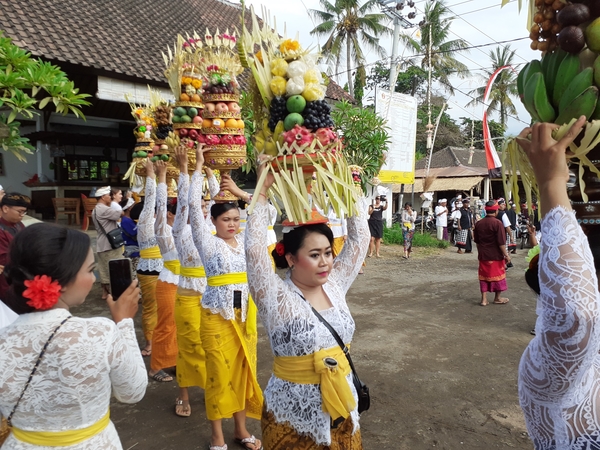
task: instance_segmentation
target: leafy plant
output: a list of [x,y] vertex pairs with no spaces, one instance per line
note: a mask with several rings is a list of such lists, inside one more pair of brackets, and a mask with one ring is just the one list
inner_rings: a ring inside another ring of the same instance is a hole
[[91,104],[85,100],[90,94],[80,94],[64,72],[50,63],[32,58],[31,54],[13,44],[11,39],[6,37],[0,32],[0,145],[4,151],[9,151],[15,154],[18,159],[25,161],[24,154],[31,153],[34,148],[27,138],[22,137],[19,130],[20,122],[15,120],[19,114],[29,119],[38,114],[37,109],[42,109],[51,103],[54,107],[55,111],[64,115],[70,112],[77,117],[84,118],[80,108]]
[[[414,234],[412,243],[414,247],[421,247],[440,248],[444,249],[449,247],[450,243],[444,240],[439,240],[428,232],[422,234],[417,230]],[[385,245],[402,245],[404,242],[401,225],[397,224],[393,224],[392,227],[388,227],[384,226],[383,241]]]
[[389,129],[386,125],[384,119],[379,116],[370,108],[356,107],[345,101],[336,104],[332,111],[332,116],[336,129],[343,138],[344,152],[349,165],[359,165],[363,170],[363,189],[366,189],[366,183],[378,174],[385,160],[385,156],[390,140]]

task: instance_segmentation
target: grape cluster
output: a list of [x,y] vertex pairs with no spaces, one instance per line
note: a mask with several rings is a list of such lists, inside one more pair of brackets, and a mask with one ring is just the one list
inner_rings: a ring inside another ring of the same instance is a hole
[[226,83],[220,83],[216,85],[210,85],[205,88],[204,92],[208,94],[235,94],[236,92],[235,88],[232,82]]
[[272,99],[270,109],[270,119],[268,125],[271,131],[274,131],[278,122],[284,120],[288,113],[286,106],[286,99],[283,97],[276,97]]
[[155,134],[157,139],[159,139],[163,140],[167,138],[169,134],[169,132],[173,131],[173,128],[171,124],[167,125],[158,125]]
[[302,114],[305,120],[304,122],[304,126],[312,131],[313,131],[319,128],[324,128],[333,127],[334,125],[330,115],[331,109],[325,100],[319,100],[312,102],[308,102]]

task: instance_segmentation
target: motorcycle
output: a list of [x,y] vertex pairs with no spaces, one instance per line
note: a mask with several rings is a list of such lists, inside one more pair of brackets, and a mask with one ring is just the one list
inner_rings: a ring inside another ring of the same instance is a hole
[[[425,220],[423,224],[423,230],[426,231],[431,232],[436,231],[435,218],[434,220],[433,216],[428,214],[425,218]],[[423,221],[423,216],[417,216],[417,217],[415,221],[415,230],[420,231],[421,229],[421,224]]]
[[529,240],[528,223],[527,219],[521,218],[517,225],[516,233],[516,237],[517,241],[520,241],[520,249],[522,249],[529,244]]

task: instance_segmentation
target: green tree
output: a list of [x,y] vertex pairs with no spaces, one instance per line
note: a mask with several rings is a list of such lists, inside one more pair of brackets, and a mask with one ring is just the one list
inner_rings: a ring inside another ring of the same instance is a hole
[[[468,43],[462,39],[448,40],[450,35],[450,27],[454,18],[449,16],[450,12],[446,6],[446,0],[428,0],[425,6],[424,23],[420,31],[420,37],[415,38],[411,35],[404,35],[400,37],[410,50],[416,54],[424,55],[421,61],[421,68],[426,69],[432,68],[432,74],[435,74],[435,80],[441,84],[444,90],[453,95],[454,90],[450,81],[450,76],[456,76],[464,78],[470,75],[467,66],[456,59],[456,55],[467,51]],[[431,31],[431,63],[428,55],[430,31]]]
[[[398,73],[394,91],[400,93],[413,96],[423,96],[426,92],[426,87],[428,76],[427,72],[420,67],[413,65],[407,67],[405,71]],[[367,78],[366,88],[373,89],[376,87],[389,90],[389,84],[390,68],[379,62],[371,69],[370,75]]]
[[354,87],[354,91],[353,95],[357,102],[359,106],[362,106],[362,102],[364,95],[364,89],[366,86],[367,80],[366,71],[363,65],[362,65],[357,68],[355,75]]
[[354,93],[354,88],[352,76],[353,67],[364,65],[367,60],[363,50],[374,50],[379,57],[386,57],[385,49],[379,43],[379,38],[389,35],[391,31],[384,23],[389,20],[384,13],[373,12],[379,10],[380,6],[377,0],[367,0],[363,3],[359,0],[318,0],[322,10],[309,10],[310,15],[316,20],[320,22],[310,33],[317,36],[326,36],[327,40],[322,48],[324,56],[335,63],[336,73],[345,55],[348,84],[348,92]]
[[[506,127],[508,116],[517,114],[517,110],[512,100],[512,97],[518,98],[518,93],[516,80],[517,76],[513,70],[507,69],[499,73],[492,85],[490,93],[488,109],[490,113],[498,113],[502,127]],[[515,51],[510,49],[510,46],[502,47],[499,46],[489,52],[492,69],[484,71],[484,75],[479,76],[482,86],[472,90],[469,94],[476,97],[466,105],[469,106],[474,106],[483,102],[485,88],[489,80],[497,69],[504,66],[511,66],[515,55]]]
[[31,118],[38,113],[35,109],[42,109],[49,105],[53,105],[56,112],[66,115],[69,111],[77,117],[84,117],[79,107],[91,104],[85,100],[90,95],[86,94],[80,94],[74,85],[58,67],[47,62],[32,58],[30,54],[13,44],[11,38],[6,38],[0,30],[0,145],[4,151],[11,151],[21,160],[25,160],[24,153],[30,153],[34,148],[27,139],[20,135],[19,122],[15,120],[19,114],[27,118]]
[[[448,146],[460,146],[464,145],[464,134],[460,127],[452,117],[448,114],[446,109],[441,116],[434,144],[433,152],[438,151]],[[418,160],[426,156],[427,152],[427,131],[426,126],[428,122],[428,109],[427,102],[423,101],[418,107],[417,114],[416,159]],[[444,97],[431,95],[432,122],[434,126],[445,101]]]
[[[473,140],[473,146],[478,149],[484,149],[483,124],[482,120],[474,120],[470,118],[462,117],[460,119],[460,125],[464,139],[463,146],[470,147]],[[502,124],[493,120],[488,120],[488,125],[490,130],[490,134],[497,149],[501,148],[503,143],[505,130]]]
[[343,138],[344,150],[348,163],[360,166],[363,170],[363,189],[367,188],[366,183],[378,174],[383,164],[390,140],[389,130],[384,119],[377,115],[372,108],[366,108],[356,107],[344,101],[336,104],[332,111],[332,116],[336,129]]

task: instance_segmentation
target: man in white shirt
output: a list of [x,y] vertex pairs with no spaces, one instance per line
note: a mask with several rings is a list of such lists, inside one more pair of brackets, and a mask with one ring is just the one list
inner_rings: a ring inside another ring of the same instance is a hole
[[435,208],[437,235],[437,240],[448,240],[447,222],[448,218],[447,199],[444,198],[439,200],[438,204]]

